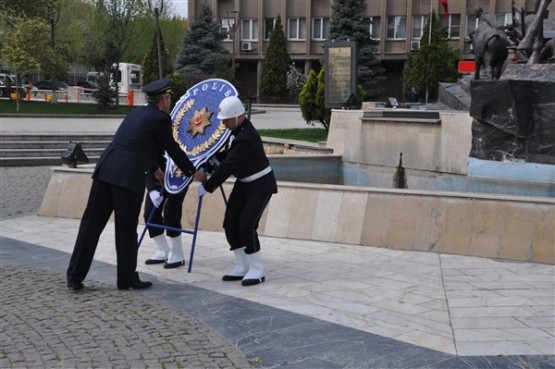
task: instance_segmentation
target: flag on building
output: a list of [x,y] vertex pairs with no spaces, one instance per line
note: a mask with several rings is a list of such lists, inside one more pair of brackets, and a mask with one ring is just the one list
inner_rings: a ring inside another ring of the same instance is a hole
[[445,19],[448,19],[448,0],[437,0],[442,4],[444,11],[445,15]]

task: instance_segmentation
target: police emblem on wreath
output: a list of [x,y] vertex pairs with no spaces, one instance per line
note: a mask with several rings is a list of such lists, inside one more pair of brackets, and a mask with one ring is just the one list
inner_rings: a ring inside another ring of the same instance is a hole
[[[171,113],[173,134],[175,140],[197,169],[205,163],[223,147],[231,133],[217,118],[218,106],[223,99],[230,96],[237,96],[238,92],[233,85],[223,79],[207,79],[188,89],[186,93],[179,99]],[[192,176],[187,178],[167,155],[167,162],[165,176],[165,190],[170,193],[178,193],[185,189],[192,180]]]

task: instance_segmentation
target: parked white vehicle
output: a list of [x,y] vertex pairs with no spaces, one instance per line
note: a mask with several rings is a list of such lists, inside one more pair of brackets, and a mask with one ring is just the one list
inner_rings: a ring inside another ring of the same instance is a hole
[[[118,89],[119,93],[123,94],[127,94],[130,90],[140,90],[142,86],[142,66],[140,65],[129,63],[119,63],[117,75],[115,79],[118,85]],[[86,74],[86,80],[98,84],[99,79],[105,74],[101,72],[91,71]],[[113,84],[114,79],[112,75],[110,80]]]

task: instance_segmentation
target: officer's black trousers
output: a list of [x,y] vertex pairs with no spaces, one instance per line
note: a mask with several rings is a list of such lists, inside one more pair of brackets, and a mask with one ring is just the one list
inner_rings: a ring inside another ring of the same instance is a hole
[[[164,192],[164,200],[156,210],[149,222],[153,224],[170,226],[176,228],[181,229],[182,210],[182,206],[188,187],[181,192],[176,194]],[[146,223],[153,207],[149,194],[147,192],[145,200],[144,217]],[[164,233],[164,229],[155,227],[148,227],[149,236],[152,238]],[[178,236],[182,233],[181,232],[168,229],[166,232],[169,238],[174,238]]]
[[257,231],[262,214],[272,195],[267,193],[256,193],[237,191],[234,189],[231,193],[227,204],[223,226],[225,230],[226,237],[231,249],[232,250],[246,246],[245,253],[250,254],[260,251],[260,244]]
[[93,181],[87,205],[81,221],[76,241],[67,272],[67,278],[68,282],[78,283],[84,280],[90,268],[99,239],[113,211],[114,214],[115,228],[115,238],[117,258],[117,286],[128,286],[133,283],[137,262],[137,228],[141,205],[141,199],[131,190],[94,179]]

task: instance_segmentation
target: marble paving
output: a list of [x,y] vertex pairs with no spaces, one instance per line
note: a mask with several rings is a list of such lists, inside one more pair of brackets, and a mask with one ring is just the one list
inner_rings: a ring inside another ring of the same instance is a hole
[[[139,271],[155,275],[159,281],[172,283],[177,289],[184,285],[190,285],[366,332],[449,354],[461,356],[490,355],[555,355],[555,266],[422,252],[409,252],[351,245],[264,237],[261,241],[267,281],[259,286],[246,288],[237,283],[223,283],[220,276],[231,267],[233,260],[223,233],[201,231],[198,235],[192,273],[187,273],[186,267],[167,271],[160,266],[148,266],[143,263],[155,249],[154,243],[146,236],[139,252]],[[2,236],[70,253],[76,236],[79,220],[31,216],[5,220],[0,223]],[[111,264],[115,264],[113,224],[107,224],[94,259]],[[185,250],[190,246],[191,236],[183,234]]]

